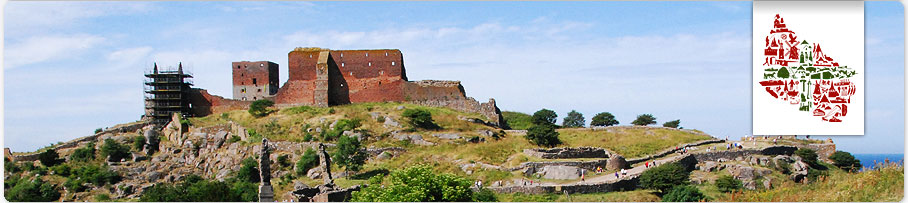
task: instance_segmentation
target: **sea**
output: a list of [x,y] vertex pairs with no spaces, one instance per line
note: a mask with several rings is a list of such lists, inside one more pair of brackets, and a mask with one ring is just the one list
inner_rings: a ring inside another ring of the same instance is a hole
[[898,162],[904,164],[904,154],[852,154],[855,158],[860,160],[864,168],[871,168],[875,167],[874,163],[882,163],[888,158],[890,162]]

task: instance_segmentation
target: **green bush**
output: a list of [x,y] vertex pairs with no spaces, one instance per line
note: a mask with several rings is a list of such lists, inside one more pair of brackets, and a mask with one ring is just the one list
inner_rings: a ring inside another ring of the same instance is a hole
[[178,184],[160,183],[146,190],[140,197],[139,201],[144,202],[242,202],[249,202],[257,200],[257,188],[252,183],[238,182],[225,182],[204,180],[196,175],[190,175]]
[[558,136],[560,134],[555,130],[555,126],[551,124],[542,124],[540,125],[535,125],[530,128],[527,132],[525,137],[531,142],[537,145],[541,146],[552,147],[556,146],[562,143]]
[[[101,157],[105,158],[105,161],[109,161],[111,160],[118,161],[124,158],[128,158],[132,155],[129,154],[129,148],[117,142],[112,139],[108,138],[109,139],[105,139],[104,144],[100,149]],[[109,156],[109,159],[106,158]]]
[[566,117],[564,118],[562,126],[566,128],[574,128],[583,127],[585,124],[585,119],[582,114],[574,110],[572,110],[572,111],[568,113]]
[[90,143],[84,147],[74,150],[72,154],[70,156],[70,160],[84,162],[93,160],[95,156],[94,157],[95,153],[94,143]]
[[315,149],[314,151],[311,147],[304,152],[304,153],[297,162],[296,165],[296,171],[297,175],[302,176],[306,175],[306,174],[310,169],[315,167],[319,165],[319,158],[316,154]]
[[590,125],[593,126],[609,126],[618,125],[619,123],[620,122],[615,119],[615,116],[608,112],[602,112],[597,114],[593,117]]
[[818,163],[818,156],[814,150],[805,148],[800,148],[793,153],[803,159],[801,160],[808,164],[811,168],[818,168],[819,164]]
[[22,169],[14,162],[7,159],[4,163],[5,167],[5,172],[12,173],[16,173],[22,171]]
[[43,152],[39,154],[38,153],[38,158],[41,163],[45,166],[50,167],[56,165],[56,164],[62,162],[59,158],[59,154],[53,149],[48,149]]
[[674,120],[672,121],[664,122],[663,127],[676,128],[680,128],[680,120]]
[[675,187],[674,187],[666,194],[662,198],[662,202],[697,202],[708,198],[695,187],[686,185],[680,185]]
[[102,194],[97,194],[94,196],[94,200],[97,202],[107,202],[111,200],[109,195],[108,194],[100,193]]
[[649,114],[641,114],[643,115],[638,115],[636,119],[632,123],[633,125],[644,126],[652,124],[656,124],[656,119],[653,115]]
[[689,178],[690,172],[685,169],[681,166],[675,163],[667,163],[645,171],[640,175],[639,183],[642,188],[657,190],[663,193],[668,192],[672,187],[680,185],[685,185],[689,184]]
[[241,162],[242,165],[240,169],[237,173],[236,178],[239,181],[241,181],[253,183],[257,183],[261,181],[260,172],[258,168],[258,163],[252,157],[248,157]]
[[720,192],[731,192],[739,190],[743,188],[743,185],[741,181],[734,178],[734,177],[728,175],[724,175],[720,177],[715,181],[716,185]]
[[289,162],[289,158],[287,154],[282,154],[277,157],[277,162],[280,167],[288,167],[292,164]]
[[432,130],[441,128],[436,124],[435,124],[431,114],[429,111],[422,109],[406,109],[401,115],[406,118],[408,123],[414,128],[419,128]]
[[383,186],[374,184],[366,187],[359,191],[353,192],[351,201],[356,202],[450,202],[466,202],[475,200],[473,191],[470,188],[473,182],[468,179],[448,173],[436,173],[429,166],[419,165],[395,171],[390,174],[388,178],[389,185]]
[[67,190],[75,192],[81,192],[85,190],[86,188],[84,185],[85,181],[81,179],[69,178],[67,178],[63,185]]
[[146,142],[146,140],[144,136],[140,135],[138,136],[136,136],[133,140],[133,147],[135,150],[136,151],[142,151]]
[[241,138],[240,137],[236,135],[232,135],[226,142],[229,144],[237,142],[241,140]]
[[557,119],[557,115],[554,111],[546,109],[542,109],[540,110],[535,112],[532,117],[532,123],[535,125],[555,125],[556,119]]
[[78,179],[85,182],[90,183],[94,185],[99,187],[108,184],[114,184],[120,181],[122,178],[119,174],[111,170],[105,166],[89,165],[85,165],[71,170],[70,179]]
[[473,202],[497,202],[499,201],[492,190],[485,188],[481,188],[478,192],[474,193],[473,197]]
[[266,108],[273,106],[275,102],[268,100],[263,100],[265,99],[261,100],[257,100],[251,103],[248,112],[252,115],[256,117],[261,117],[265,116],[271,112]]
[[307,132],[306,132],[303,137],[303,140],[304,142],[308,142],[312,141],[313,137],[311,133]]
[[5,196],[8,201],[15,202],[49,202],[58,200],[61,196],[55,185],[42,181],[39,177],[33,180],[29,180],[25,178],[22,178],[12,187],[5,191]]
[[97,134],[103,131],[102,128],[98,128],[94,130],[94,133]]
[[853,155],[847,152],[841,151],[837,151],[828,158],[833,161],[834,165],[846,171],[852,172],[856,172],[858,170],[862,167],[860,160],[856,159]]
[[[331,141],[336,140],[343,135],[343,132],[353,130],[361,126],[361,119],[339,119],[335,124],[333,128],[327,130],[323,130],[320,135],[321,141]],[[327,128],[322,128],[325,129]]]
[[70,175],[71,173],[72,168],[67,164],[63,163],[65,164],[59,164],[50,168],[50,170],[54,172],[54,175],[62,176],[65,177]]
[[345,170],[354,171],[359,171],[362,167],[365,162],[367,155],[363,150],[360,142],[355,137],[351,136],[341,136],[336,145],[337,149],[332,156],[332,161],[339,166],[343,166]]

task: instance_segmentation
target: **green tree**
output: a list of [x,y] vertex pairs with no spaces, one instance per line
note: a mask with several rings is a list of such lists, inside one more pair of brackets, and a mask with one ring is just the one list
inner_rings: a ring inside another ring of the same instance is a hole
[[318,166],[319,157],[317,156],[315,151],[311,147],[304,152],[304,153],[297,162],[296,165],[296,171],[297,175],[301,176],[306,175],[306,174],[310,169],[315,167]]
[[731,192],[739,190],[743,188],[743,185],[741,181],[734,178],[734,177],[728,175],[724,175],[720,177],[715,181],[716,185],[720,192]]
[[652,124],[656,124],[656,117],[650,114],[641,114],[643,115],[638,115],[636,119],[632,123],[633,125],[644,126]]
[[574,110],[572,110],[572,111],[568,113],[566,117],[564,118],[562,126],[568,128],[572,128],[583,127],[585,124],[585,119],[582,114]]
[[828,158],[833,161],[834,165],[846,171],[852,172],[856,171],[862,167],[860,160],[856,159],[853,155],[847,152],[841,151],[837,151]]
[[14,202],[49,202],[58,200],[61,196],[55,185],[45,182],[39,178],[35,178],[33,181],[26,178],[22,178],[12,187],[5,191],[5,196],[7,200]]
[[263,100],[257,100],[251,103],[248,112],[252,115],[256,117],[262,117],[267,115],[271,112],[266,108],[273,106],[275,102],[268,100]]
[[41,163],[45,166],[50,167],[55,165],[60,162],[59,158],[59,154],[52,148],[46,150],[38,155],[38,158]]
[[140,135],[138,136],[136,136],[133,140],[133,148],[137,151],[142,151],[146,142],[146,140],[144,136]]
[[109,160],[119,161],[124,158],[128,158],[132,155],[129,154],[129,148],[112,139],[108,138],[109,139],[105,139],[104,144],[101,148],[100,152],[102,157],[109,157],[109,159],[104,161],[111,161]]
[[466,202],[476,200],[473,191],[469,188],[473,185],[471,180],[448,173],[436,173],[429,166],[419,165],[404,169],[393,171],[388,178],[389,185],[383,186],[374,184],[366,187],[359,191],[353,192],[351,201],[358,202]]
[[261,181],[260,174],[256,160],[251,157],[248,157],[241,162],[242,165],[240,169],[237,173],[236,178],[239,181],[254,183],[258,183]]
[[177,184],[167,183],[159,183],[146,190],[138,200],[144,202],[241,202],[249,202],[257,200],[254,195],[257,195],[257,188],[251,183],[239,181],[235,182],[225,182],[205,180],[196,175],[188,175],[184,180]]
[[527,139],[531,142],[535,144],[540,146],[553,147],[559,144],[561,144],[561,140],[559,138],[559,133],[555,130],[555,126],[551,124],[543,124],[539,125],[535,125],[531,127],[528,130],[525,137]]
[[662,202],[696,202],[707,199],[707,197],[695,187],[687,185],[680,185],[674,187],[666,194],[662,198]]
[[663,126],[664,127],[675,128],[679,128],[680,126],[680,120],[672,120],[674,121],[669,121],[664,123]]
[[407,122],[414,128],[430,129],[430,130],[434,129],[438,129],[441,127],[435,124],[431,114],[429,111],[422,109],[406,109],[402,114],[403,117],[407,118]]
[[356,138],[352,136],[341,136],[336,146],[337,148],[331,159],[339,166],[343,166],[345,170],[352,171],[359,171],[364,163],[366,158],[366,154],[362,148],[360,141]]
[[689,178],[690,172],[685,169],[681,166],[675,163],[667,163],[647,170],[641,174],[639,181],[640,186],[643,188],[657,190],[663,193],[663,194],[669,191],[672,187],[679,185],[685,185],[689,184]]
[[556,121],[557,117],[557,115],[554,111],[546,109],[542,109],[540,110],[535,112],[532,117],[532,123],[535,125],[554,125]]
[[89,143],[89,144],[83,147],[77,149],[73,151],[73,152],[70,156],[70,160],[83,162],[92,160],[95,156],[94,157],[95,153],[94,143]]
[[593,117],[590,125],[593,126],[611,126],[618,125],[620,121],[616,120],[616,119],[614,115],[608,112],[602,112],[597,114]]
[[789,78],[790,74],[789,70],[785,67],[783,67],[779,69],[776,75],[777,77],[781,79],[785,79]]
[[819,166],[818,161],[818,156],[814,150],[805,148],[800,148],[794,152],[794,154],[802,158],[802,162],[803,161],[813,168],[817,168]]

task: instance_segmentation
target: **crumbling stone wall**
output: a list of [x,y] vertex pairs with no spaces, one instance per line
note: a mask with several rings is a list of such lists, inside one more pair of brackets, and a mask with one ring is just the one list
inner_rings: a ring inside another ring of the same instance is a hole
[[191,114],[198,116],[202,116],[235,110],[248,109],[248,107],[253,101],[244,101],[228,99],[218,96],[209,94],[206,89],[192,88],[187,93],[188,99],[191,106]]
[[556,159],[579,158],[609,158],[610,154],[606,149],[593,147],[580,147],[576,148],[555,148],[547,149],[543,148],[531,149],[526,149],[522,152],[527,155],[541,158],[546,159]]

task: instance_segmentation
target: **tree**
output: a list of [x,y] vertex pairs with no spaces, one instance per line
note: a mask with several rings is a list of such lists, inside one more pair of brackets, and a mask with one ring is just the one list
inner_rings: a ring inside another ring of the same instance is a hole
[[608,112],[602,112],[597,114],[593,117],[590,125],[593,126],[609,126],[618,125],[619,121],[616,120],[614,115]]
[[318,157],[315,152],[312,148],[308,148],[304,153],[297,162],[296,165],[296,173],[301,176],[306,175],[306,174],[310,169],[316,167],[314,166],[318,166],[319,157]]
[[247,202],[256,201],[257,189],[254,184],[240,181],[236,182],[225,182],[205,180],[196,175],[189,175],[180,182],[176,184],[168,183],[160,183],[155,185],[148,189],[140,196],[139,201],[146,202],[238,202],[242,201]]
[[343,166],[346,170],[355,171],[359,171],[364,163],[365,163],[366,155],[364,152],[358,139],[352,136],[341,136],[337,144],[337,149],[332,157],[333,161],[339,166]]
[[856,171],[862,167],[860,160],[856,159],[853,155],[847,152],[841,151],[837,151],[830,156],[829,155],[829,159],[832,160],[835,166],[847,171],[852,172]]
[[802,158],[802,160],[810,166],[810,167],[815,168],[818,166],[818,156],[814,150],[805,148],[800,148],[794,152],[794,154]]
[[252,183],[258,183],[261,181],[260,174],[256,160],[251,157],[248,157],[242,161],[242,166],[238,172],[235,178],[239,181],[247,182]]
[[781,79],[785,79],[789,78],[790,74],[790,73],[787,68],[783,67],[779,69],[776,75],[777,77]]
[[265,99],[261,100],[257,100],[253,102],[250,105],[248,112],[252,115],[256,117],[261,117],[265,116],[271,112],[266,108],[273,106],[275,102],[268,100],[263,100]]
[[679,128],[680,126],[680,120],[672,120],[674,121],[669,121],[664,123],[663,126],[664,127],[675,128]]
[[689,178],[690,172],[685,169],[681,166],[675,163],[667,163],[645,171],[640,175],[639,183],[642,188],[658,190],[664,194],[669,191],[672,187],[679,185],[685,185],[689,184]]
[[38,155],[38,158],[41,163],[47,167],[50,167],[55,165],[60,162],[59,158],[59,154],[53,149],[52,148],[46,150]]
[[697,202],[708,198],[695,187],[687,185],[680,185],[672,188],[668,193],[664,195],[662,201],[665,202]]
[[564,118],[562,126],[566,127],[567,128],[572,128],[583,127],[585,124],[585,119],[582,114],[574,110],[573,110],[566,115],[568,116]]
[[104,144],[101,148],[101,153],[100,151],[102,157],[108,157],[110,158],[104,161],[119,161],[124,158],[127,158],[131,156],[129,153],[129,148],[112,139],[108,138],[109,139],[105,139]]
[[22,178],[12,187],[5,192],[6,199],[12,202],[49,202],[58,200],[61,196],[55,185],[45,182],[39,178],[35,178],[33,181],[26,178]]
[[90,143],[84,147],[74,150],[72,154],[70,156],[70,160],[83,162],[92,160],[95,156],[94,155],[95,152],[94,143]]
[[541,109],[533,114],[532,119],[533,117],[532,123],[535,125],[542,125],[547,124],[554,125],[556,121],[557,117],[557,115],[554,111],[546,109]]
[[724,175],[720,177],[715,181],[716,185],[720,192],[731,192],[739,190],[744,187],[743,186],[742,181],[738,180],[731,176],[727,175]]
[[407,122],[414,128],[430,129],[438,129],[441,127],[435,124],[431,114],[429,111],[422,109],[406,109],[402,114],[403,117],[407,118]]
[[399,170],[393,171],[388,178],[389,185],[383,186],[372,184],[364,188],[360,191],[353,192],[351,201],[356,202],[465,202],[476,200],[473,191],[469,188],[473,185],[471,180],[448,173],[435,173],[430,166],[418,165]]
[[641,114],[643,115],[638,115],[636,119],[631,123],[634,125],[644,126],[652,124],[656,124],[656,119],[653,115],[649,114]]
[[531,127],[528,130],[525,137],[530,141],[535,144],[540,146],[553,147],[561,143],[561,142],[558,136],[560,134],[555,130],[555,126],[552,124],[543,124],[539,125],[535,125]]

